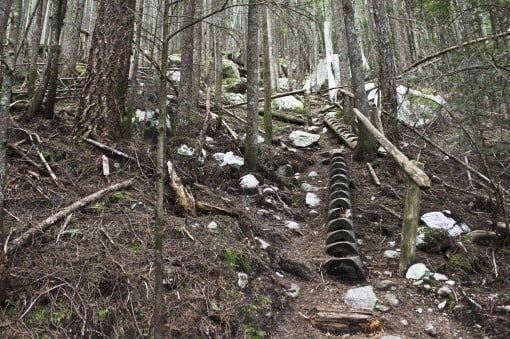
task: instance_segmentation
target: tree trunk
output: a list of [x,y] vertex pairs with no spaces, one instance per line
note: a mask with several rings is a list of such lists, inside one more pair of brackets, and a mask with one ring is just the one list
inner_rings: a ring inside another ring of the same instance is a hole
[[[342,0],[344,13],[344,21],[347,37],[350,66],[355,98],[355,107],[359,109],[369,120],[372,120],[364,85],[362,65],[362,56],[357,33],[355,29],[354,10],[353,4],[351,0]],[[363,125],[358,124],[358,144],[353,156],[354,161],[367,162],[372,161],[375,156],[375,142],[372,136]]]
[[347,45],[347,41],[345,27],[343,23],[343,7],[340,1],[332,1],[333,10],[333,21],[335,28],[337,39],[337,46],[339,57],[339,66],[340,70],[339,75],[339,85],[344,86],[350,86],[350,73],[348,56]]
[[15,47],[17,43],[19,30],[17,26],[19,23],[19,18],[22,7],[22,0],[15,0],[11,13],[11,22],[10,33],[7,41],[6,56],[3,62],[5,70],[1,87],[0,98],[0,302],[3,303],[6,292],[10,285],[9,281],[10,276],[7,267],[7,258],[4,249],[4,242],[6,237],[7,231],[4,227],[3,222],[3,211],[5,186],[7,171],[7,154],[6,149],[8,136],[9,106],[10,106],[14,72],[15,66]]
[[169,34],[169,0],[164,0],[163,21],[162,48],[160,64],[159,95],[159,108],[158,125],[157,129],[158,133],[158,137],[156,155],[156,175],[156,199],[155,222],[154,233],[155,245],[155,267],[154,302],[154,310],[152,322],[155,339],[164,338],[164,316],[163,278],[164,228],[165,224],[164,211],[164,200],[165,166],[166,161],[165,157],[166,151],[166,117],[167,97],[166,99],[167,85],[166,73],[168,62],[168,41],[166,38]]
[[[179,103],[175,120],[172,125],[172,134],[181,134],[186,132],[187,128],[189,115],[193,105],[193,86],[194,40],[194,28],[192,26],[185,29],[181,34],[181,71],[180,80]],[[195,9],[195,0],[186,0],[184,3],[184,7],[182,23],[181,27],[185,27],[189,25],[194,21]]]
[[3,56],[3,51],[4,43],[6,35],[7,25],[11,9],[11,7],[13,0],[4,0],[0,6],[0,60]]
[[375,26],[376,30],[375,34],[377,43],[378,57],[378,65],[379,101],[381,109],[396,118],[391,118],[386,120],[385,124],[386,134],[393,143],[399,139],[397,125],[397,102],[395,76],[396,78],[395,61],[393,47],[391,39],[391,29],[388,17],[386,5],[386,1],[372,1]]
[[46,1],[42,0],[37,3],[37,11],[35,14],[35,23],[30,40],[31,40],[30,47],[30,65],[28,70],[27,79],[27,92],[29,100],[33,100],[35,93],[37,77],[38,77],[37,64],[39,53],[40,42],[42,33],[43,23],[43,11],[45,7]]
[[249,0],[248,11],[248,18],[247,45],[246,49],[247,59],[247,111],[247,127],[245,143],[245,163],[247,171],[256,171],[258,163],[258,104],[259,82],[259,30],[260,26],[259,17],[260,6],[257,0]]
[[137,76],[139,65],[139,52],[142,48],[141,44],[142,30],[142,26],[144,14],[144,0],[139,0],[138,8],[136,14],[135,22],[136,24],[136,34],[134,50],[130,68],[129,81],[130,84],[129,89],[129,94],[126,105],[127,107],[127,111],[129,114],[135,110],[134,103],[134,99],[138,90],[138,81]]
[[268,31],[269,33],[268,19],[269,15],[267,6],[264,6],[262,10],[263,12],[262,17],[263,21],[262,24],[263,64],[263,76],[264,98],[264,132],[265,130],[264,140],[267,145],[272,145],[272,134],[273,130],[272,123],[272,98],[271,100],[272,92],[271,61],[269,36]]
[[84,11],[85,0],[73,0],[73,10],[69,13],[64,34],[62,46],[62,76],[72,76],[76,74],[76,65],[80,55],[79,51],[80,41],[80,35]]
[[126,117],[125,106],[128,83],[129,67],[131,52],[134,20],[135,0],[101,0],[98,9],[98,15],[94,31],[93,41],[89,59],[87,73],[84,87],[77,114],[73,133],[75,137],[87,137],[91,136],[99,138],[118,139],[127,135],[129,125]]

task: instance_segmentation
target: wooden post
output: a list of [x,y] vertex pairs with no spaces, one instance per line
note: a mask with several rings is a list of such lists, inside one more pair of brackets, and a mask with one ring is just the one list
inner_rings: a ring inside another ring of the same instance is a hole
[[304,111],[305,125],[307,128],[310,124],[311,126],[311,105],[310,90],[308,89],[304,91]]
[[[419,220],[420,205],[421,199],[421,188],[408,176],[408,183],[405,200],[405,204],[403,221],[400,258],[399,267],[399,273],[404,274],[410,264],[414,261],[416,249],[416,244],[417,228]],[[423,164],[417,161],[413,160],[411,162],[419,168],[423,170]]]

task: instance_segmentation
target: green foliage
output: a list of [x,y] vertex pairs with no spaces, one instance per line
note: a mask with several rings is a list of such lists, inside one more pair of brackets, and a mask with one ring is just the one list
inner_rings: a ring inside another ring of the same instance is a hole
[[53,162],[55,161],[55,157],[53,153],[50,151],[43,151],[42,154],[46,161],[49,162]]
[[121,201],[126,200],[129,198],[128,194],[127,194],[123,192],[115,192],[109,197],[109,201],[112,203],[116,203]]
[[250,273],[252,268],[251,265],[251,259],[249,255],[245,253],[238,253],[231,249],[226,249],[221,252],[220,256],[222,260],[226,263],[228,267],[234,270],[238,270],[242,271],[246,273]]
[[86,70],[86,65],[82,64],[78,64],[77,66],[76,64],[76,71],[78,75],[79,76],[83,76],[85,74]]
[[106,208],[106,204],[103,202],[97,202],[93,204],[92,208],[99,214],[103,212]]
[[246,335],[249,339],[261,339],[266,337],[267,335],[267,333],[265,331],[257,329],[255,326],[250,323],[246,323],[248,324],[244,324],[244,328]]

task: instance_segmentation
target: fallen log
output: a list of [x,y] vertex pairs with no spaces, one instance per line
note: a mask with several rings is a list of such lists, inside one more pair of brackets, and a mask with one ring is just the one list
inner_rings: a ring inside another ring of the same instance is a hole
[[377,331],[382,330],[382,323],[375,315],[369,312],[353,311],[348,312],[320,307],[315,307],[308,316],[308,318],[313,326],[322,330],[340,332],[345,331],[352,332],[356,332],[360,331],[372,333]]
[[399,149],[395,146],[380,132],[373,126],[369,119],[364,116],[358,109],[354,108],[353,112],[359,120],[382,146],[383,146],[394,159],[400,167],[404,170],[411,180],[415,182],[420,188],[430,188],[430,180],[425,172],[412,163]]
[[23,234],[11,241],[7,248],[7,253],[11,252],[17,248],[25,244],[35,235],[43,233],[51,226],[75,211],[95,201],[112,192],[120,190],[131,186],[135,179],[128,179],[128,180],[109,186],[101,190],[87,196],[66,207],[24,232]]

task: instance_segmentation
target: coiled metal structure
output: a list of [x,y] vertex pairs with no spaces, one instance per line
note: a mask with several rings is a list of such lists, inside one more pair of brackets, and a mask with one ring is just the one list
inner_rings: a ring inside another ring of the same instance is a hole
[[348,168],[343,154],[337,152],[332,154],[329,161],[331,168],[331,177],[329,185],[329,202],[326,233],[325,240],[327,254],[333,257],[325,265],[325,270],[328,274],[333,275],[343,280],[365,281],[366,279],[355,234],[354,227],[350,193]]

